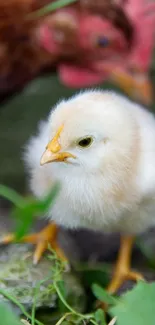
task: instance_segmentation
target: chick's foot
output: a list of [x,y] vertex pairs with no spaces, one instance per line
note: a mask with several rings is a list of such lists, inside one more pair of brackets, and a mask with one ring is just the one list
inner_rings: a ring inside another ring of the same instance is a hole
[[114,293],[118,292],[117,291],[126,280],[138,281],[144,279],[142,275],[140,273],[132,271],[130,266],[131,264],[131,256],[134,239],[134,238],[130,236],[131,237],[126,236],[128,237],[123,237],[121,238],[121,242],[118,259],[116,264],[114,273],[111,281],[107,289],[108,292],[113,294]]
[[[57,238],[57,234],[58,230],[57,226],[53,223],[48,224],[43,230],[37,233],[30,234],[25,236],[20,239],[20,242],[35,244],[36,246],[36,248],[33,257],[33,263],[36,264],[37,264],[48,247],[48,245],[52,245],[51,246],[55,251],[59,258],[63,259],[61,260],[66,260],[66,258],[63,252],[59,246],[58,245],[56,240]],[[0,243],[3,244],[8,244],[14,242],[15,238],[14,234],[8,234],[2,239]]]
[[142,275],[140,273],[132,271],[133,270],[128,269],[124,269],[124,271],[121,267],[121,270],[117,269],[116,269],[113,277],[112,280],[109,285],[107,289],[108,292],[114,294],[112,293],[116,293],[117,291],[126,280],[130,280],[135,281],[143,280],[144,279]]

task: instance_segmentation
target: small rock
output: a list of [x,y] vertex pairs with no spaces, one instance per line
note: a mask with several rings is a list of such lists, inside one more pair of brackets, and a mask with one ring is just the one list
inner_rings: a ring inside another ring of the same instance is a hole
[[[12,244],[5,246],[1,246],[0,251],[0,288],[6,291],[10,295],[16,297],[16,300],[22,304],[23,304],[26,309],[31,309],[35,299],[36,308],[57,308],[57,295],[52,284],[52,279],[54,275],[55,262],[49,259],[45,256],[42,258],[38,265],[33,265],[32,260],[32,256],[30,248],[30,245],[24,244]],[[71,303],[72,307],[77,309],[79,311],[83,311],[85,306],[85,298],[84,291],[78,279],[70,272],[63,273],[63,279],[65,284],[66,290],[66,296],[67,301]],[[9,301],[2,295],[0,295],[0,302]],[[42,280],[46,279],[49,278],[47,281],[43,282]]]

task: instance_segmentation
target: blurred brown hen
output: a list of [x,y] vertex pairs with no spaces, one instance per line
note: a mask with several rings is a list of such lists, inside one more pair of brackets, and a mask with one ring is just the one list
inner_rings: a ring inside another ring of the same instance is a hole
[[[53,12],[39,18],[30,18],[29,14],[41,8],[45,5],[55,1],[47,0],[42,0],[38,1],[34,0],[9,0],[5,1],[0,0],[0,5],[0,95],[14,91],[26,84],[29,80],[33,78],[45,68],[54,67],[60,58],[63,59],[67,55],[69,59],[79,60],[78,51],[70,54],[70,48],[67,44],[64,52],[60,55],[57,53],[51,53],[42,46],[38,38],[39,30],[40,26],[41,26],[52,17],[53,20]],[[107,0],[101,2],[97,1],[95,9],[91,0],[87,1],[82,0],[76,2],[69,6],[70,8],[74,8],[78,14],[84,13],[85,11],[94,13],[94,10],[101,14],[105,14],[108,19],[112,19],[116,24],[120,24],[120,27],[124,33],[128,32],[129,28],[124,16],[123,22],[120,15],[115,12],[114,8],[117,3],[116,1],[109,1],[107,4]],[[72,37],[74,34],[74,26],[70,26],[70,20],[65,26],[66,30],[69,31],[67,43],[71,43],[72,47],[76,46]]]
[[28,19],[28,15],[33,11],[39,8],[48,2],[43,0],[40,3],[36,1],[32,0],[8,0],[6,1],[1,1],[0,4],[0,92],[3,93],[10,91],[15,90],[22,85],[27,81],[34,77],[37,72],[42,68],[48,64],[54,62],[54,57],[39,46],[37,42],[36,30],[40,21],[39,19],[36,20]]

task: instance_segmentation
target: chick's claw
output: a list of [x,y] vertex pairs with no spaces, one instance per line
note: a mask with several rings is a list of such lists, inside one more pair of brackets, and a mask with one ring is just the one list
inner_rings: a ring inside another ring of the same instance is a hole
[[[53,223],[48,224],[43,230],[37,233],[32,234],[24,236],[20,241],[21,242],[34,244],[37,246],[36,247],[33,258],[33,263],[36,264],[38,263],[44,253],[50,244],[53,249],[54,249],[59,258],[63,259],[61,260],[66,260],[66,258],[60,247],[58,245],[56,241],[57,233],[58,230],[56,225]],[[12,234],[8,234],[2,239],[1,244],[7,244],[11,243],[15,240],[15,236]]]
[[136,272],[133,271],[129,269],[130,270],[124,270],[124,272],[120,272],[120,274],[117,270],[117,273],[115,273],[110,284],[109,285],[107,289],[108,292],[112,294],[116,293],[118,290],[123,284],[126,280],[130,280],[135,281],[144,280],[143,276],[140,273]]
[[[138,282],[136,281],[144,280],[144,278],[140,273],[132,271],[133,270],[128,269],[124,270],[120,269],[115,269],[115,272],[112,278],[112,280],[109,285],[107,289],[107,292],[109,292],[109,294],[116,294],[117,292],[121,287],[126,280],[130,280],[134,281]],[[101,301],[97,301],[97,305],[96,303],[97,308],[102,308],[105,312],[107,311],[109,306],[105,302]]]
[[[121,236],[121,241],[119,253],[117,261],[112,279],[110,283],[107,288],[107,291],[111,294],[116,294],[126,280],[130,280],[135,281],[144,280],[144,278],[140,273],[132,271],[130,266],[131,264],[131,255],[134,241],[134,237],[132,236]],[[105,312],[106,310],[107,312],[108,306],[105,302],[99,301],[97,303],[97,307],[98,307],[102,308]]]
[[121,238],[121,242],[118,259],[116,265],[112,280],[107,289],[108,292],[113,294],[114,293],[118,292],[117,291],[126,280],[130,280],[135,281],[144,280],[143,276],[140,273],[132,271],[130,267],[131,263],[131,255],[134,241],[134,237],[132,236],[122,236]]

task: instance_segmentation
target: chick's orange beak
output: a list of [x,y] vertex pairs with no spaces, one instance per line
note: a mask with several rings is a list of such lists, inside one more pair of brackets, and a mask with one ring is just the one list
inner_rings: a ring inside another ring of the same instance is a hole
[[42,156],[40,161],[40,165],[43,165],[52,162],[62,162],[67,160],[67,158],[76,158],[75,156],[68,152],[60,152],[61,148],[61,145],[60,145],[58,140],[61,132],[63,128],[62,125],[58,130],[54,138],[50,141],[46,147],[46,149]]
[[41,158],[40,164],[42,165],[52,162],[62,162],[67,160],[67,158],[75,158],[75,156],[68,152],[62,152],[55,154],[53,154],[50,150],[46,149]]

